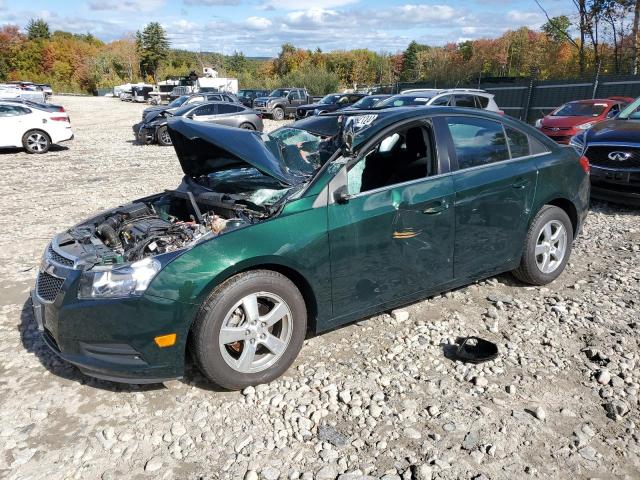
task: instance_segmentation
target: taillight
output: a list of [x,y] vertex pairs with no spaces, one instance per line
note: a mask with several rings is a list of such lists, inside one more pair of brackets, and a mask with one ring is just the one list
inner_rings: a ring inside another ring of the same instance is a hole
[[63,108],[61,105],[57,111],[60,112],[65,112],[64,106]]
[[55,121],[64,121],[69,122],[69,118],[65,116],[63,117],[59,117],[55,116],[57,117],[50,117],[50,120]]
[[502,116],[506,115],[505,114],[505,112],[501,110],[498,110],[498,114]]
[[579,161],[580,165],[585,172],[585,173],[589,174],[590,172],[590,165],[589,160],[586,156],[582,155]]

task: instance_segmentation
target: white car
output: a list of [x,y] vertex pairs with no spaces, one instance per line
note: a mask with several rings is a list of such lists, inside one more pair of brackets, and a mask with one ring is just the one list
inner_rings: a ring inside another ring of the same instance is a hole
[[412,89],[408,90],[404,90],[399,94],[393,96],[377,104],[375,108],[381,108],[407,106],[451,106],[482,109],[495,112],[504,115],[504,112],[499,108],[494,99],[494,95],[483,90],[477,89]]
[[0,100],[0,148],[23,148],[29,153],[44,153],[48,151],[51,145],[73,139],[73,133],[68,115],[61,106],[23,101]]

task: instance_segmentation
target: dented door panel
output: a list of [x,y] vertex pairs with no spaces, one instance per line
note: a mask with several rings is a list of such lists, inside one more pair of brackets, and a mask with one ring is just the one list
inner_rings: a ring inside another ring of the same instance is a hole
[[332,203],[328,207],[329,236],[332,270],[334,322],[339,323],[340,317],[367,310],[374,306],[443,284],[451,280],[453,275],[453,250],[454,228],[453,183],[450,175],[442,175],[363,193],[353,197],[345,204]]

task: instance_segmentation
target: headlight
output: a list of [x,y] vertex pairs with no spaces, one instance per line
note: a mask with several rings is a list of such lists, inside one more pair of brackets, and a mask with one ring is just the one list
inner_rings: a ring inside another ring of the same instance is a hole
[[580,133],[575,135],[570,138],[569,145],[573,147],[581,154],[584,148],[584,135],[586,135],[586,132],[582,133]]
[[577,129],[582,130],[587,130],[592,127],[595,123],[596,122],[588,122],[576,126]]
[[537,128],[541,128],[542,126],[542,119],[537,119],[535,123],[535,127]]
[[82,274],[78,296],[83,299],[98,298],[119,298],[131,296],[139,296],[143,294],[156,274],[161,270],[161,264],[157,260],[150,258],[146,258],[123,267],[104,270],[87,271]]

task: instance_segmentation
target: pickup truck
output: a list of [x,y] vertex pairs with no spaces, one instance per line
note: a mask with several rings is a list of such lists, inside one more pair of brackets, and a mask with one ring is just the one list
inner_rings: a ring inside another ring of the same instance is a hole
[[266,116],[270,116],[275,120],[282,120],[289,116],[294,116],[299,106],[308,104],[313,102],[313,97],[310,96],[306,89],[302,88],[280,88],[274,90],[266,97],[259,97],[254,100],[253,105],[254,110]]

